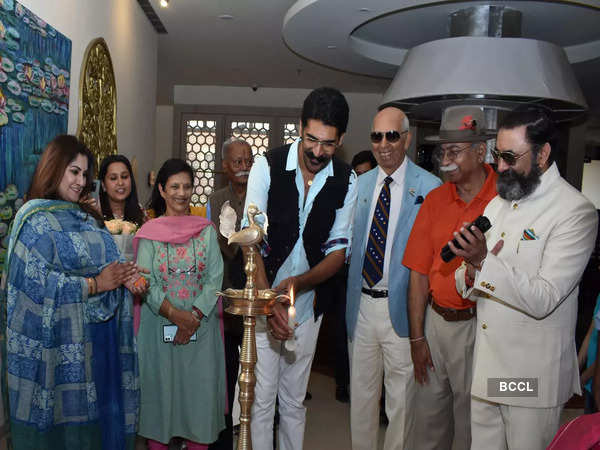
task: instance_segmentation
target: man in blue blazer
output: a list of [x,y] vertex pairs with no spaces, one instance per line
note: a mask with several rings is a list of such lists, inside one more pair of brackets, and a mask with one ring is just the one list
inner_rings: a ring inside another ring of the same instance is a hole
[[408,119],[399,108],[389,107],[380,111],[374,118],[371,132],[372,150],[379,166],[358,177],[358,197],[355,215],[348,281],[346,318],[350,347],[351,381],[351,433],[353,450],[377,449],[379,421],[379,403],[383,374],[386,392],[386,411],[389,421],[384,444],[384,450],[411,448],[410,439],[413,425],[410,411],[414,385],[413,370],[408,336],[407,297],[409,270],[401,264],[405,248],[414,221],[426,194],[441,184],[439,179],[417,166],[405,156],[411,140]]

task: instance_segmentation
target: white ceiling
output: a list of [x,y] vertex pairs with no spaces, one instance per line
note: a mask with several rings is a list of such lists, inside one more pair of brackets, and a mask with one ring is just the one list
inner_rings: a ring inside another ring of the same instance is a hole
[[[335,65],[335,51],[331,51],[331,63],[326,59],[321,61],[323,65],[308,60],[298,55],[288,48],[281,37],[285,15],[296,0],[170,0],[169,8],[161,8],[158,0],[149,0],[169,33],[159,36],[158,75],[158,104],[172,103],[173,85],[216,85],[309,88],[325,85],[335,86],[343,91],[383,93],[392,79],[353,74],[327,67]],[[600,114],[600,58],[574,65],[576,75],[592,110]],[[326,37],[334,28],[345,25],[333,23],[328,19],[318,28]],[[368,0],[360,3],[355,0],[344,0],[360,6],[372,3]],[[222,20],[217,17],[223,14],[234,16],[232,20]],[[577,42],[581,38],[572,33],[571,42]],[[326,48],[325,36],[318,45]],[[376,30],[371,29],[370,34],[377,34]],[[316,41],[312,35],[307,41]]]
[[[295,0],[170,0],[169,8],[160,8],[158,0],[150,1],[169,34],[159,35],[158,76],[158,104],[172,103],[173,85],[216,85],[249,86],[256,85],[269,87],[306,88],[330,85],[345,91],[383,93],[389,83],[388,79],[350,74],[311,62],[293,53],[283,42],[281,31],[284,15]],[[233,20],[222,20],[217,17],[222,14],[234,15]]]

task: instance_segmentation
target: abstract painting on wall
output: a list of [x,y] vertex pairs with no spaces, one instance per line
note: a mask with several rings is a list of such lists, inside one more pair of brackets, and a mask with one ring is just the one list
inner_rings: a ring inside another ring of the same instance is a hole
[[[15,0],[0,0],[0,239],[4,240],[8,224],[21,204],[40,156],[47,143],[55,136],[67,132],[70,77],[71,41]],[[0,264],[3,258],[0,250]]]

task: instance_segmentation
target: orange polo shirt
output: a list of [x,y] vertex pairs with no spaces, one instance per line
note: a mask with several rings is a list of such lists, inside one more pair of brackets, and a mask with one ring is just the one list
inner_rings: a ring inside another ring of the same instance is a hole
[[453,236],[453,232],[458,230],[465,222],[471,222],[481,215],[489,201],[497,195],[496,184],[497,176],[492,167],[486,164],[485,168],[487,177],[479,193],[467,205],[459,196],[454,183],[447,182],[430,192],[425,199],[415,221],[404,253],[403,264],[410,269],[428,275],[431,294],[436,303],[443,307],[457,309],[465,309],[475,304],[471,301],[463,299],[457,292],[454,273],[461,263],[463,258],[456,257],[448,263],[444,262],[440,255],[441,250]]

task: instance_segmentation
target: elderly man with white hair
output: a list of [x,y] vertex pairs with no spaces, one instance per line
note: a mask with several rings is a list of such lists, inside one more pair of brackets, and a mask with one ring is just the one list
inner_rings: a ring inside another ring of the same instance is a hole
[[410,325],[410,345],[416,383],[415,400],[415,440],[413,448],[421,450],[469,449],[471,441],[470,422],[470,397],[476,318],[476,304],[460,296],[455,288],[454,272],[463,260],[459,257],[445,263],[439,252],[451,237],[453,232],[465,222],[471,222],[481,214],[490,200],[496,196],[496,173],[485,161],[486,141],[495,136],[495,132],[486,129],[483,109],[477,106],[462,105],[446,109],[443,115],[439,134],[425,139],[439,145],[434,155],[446,183],[431,192],[424,202],[415,221],[406,249],[403,263],[410,269],[410,276],[408,308]]
[[379,166],[358,177],[358,195],[352,242],[352,251],[348,279],[346,320],[350,345],[351,438],[353,450],[373,450],[377,448],[379,423],[379,404],[383,377],[386,391],[386,412],[389,422],[385,437],[384,450],[403,449],[417,449],[410,442],[413,425],[412,402],[414,386],[408,334],[408,322],[406,309],[409,272],[402,264],[402,258],[412,225],[424,199],[431,190],[440,184],[440,180],[411,162],[405,155],[411,140],[408,119],[401,109],[388,106],[377,113],[373,121],[370,136],[372,151]]
[[[239,138],[231,137],[224,142],[222,148],[222,165],[229,182],[227,186],[212,193],[209,199],[209,209],[210,219],[215,223],[218,230],[220,225],[219,216],[223,204],[227,201],[237,214],[237,220],[236,229],[239,229],[245,201],[249,172],[253,162],[253,157],[250,145],[245,141]],[[229,409],[230,413],[233,405],[233,396],[237,379],[239,360],[239,347],[241,343],[243,332],[242,318],[225,313],[224,317],[226,366]],[[242,288],[245,283],[242,252],[238,244],[227,245],[227,240],[218,232],[218,239],[224,263],[223,289],[232,288]],[[218,441],[210,446],[211,450],[221,449],[231,449],[233,445],[233,433],[231,413],[226,416],[226,428],[221,434]]]

